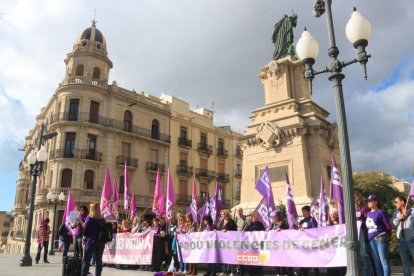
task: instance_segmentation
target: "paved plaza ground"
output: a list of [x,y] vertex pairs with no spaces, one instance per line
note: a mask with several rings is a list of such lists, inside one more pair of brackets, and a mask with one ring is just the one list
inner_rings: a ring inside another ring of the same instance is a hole
[[[34,255],[32,256],[33,260],[33,267],[20,267],[19,262],[22,255],[10,254],[0,254],[0,276],[58,276],[62,275],[62,259],[60,254],[53,256],[49,256],[50,264],[45,264],[41,261],[39,264],[35,264],[34,259]],[[103,271],[102,276],[142,276],[146,275],[147,276],[154,275],[154,273],[148,271],[126,270],[117,269],[108,267],[104,267]],[[398,276],[403,275],[401,267],[393,267],[393,271],[392,275]],[[264,275],[276,275],[267,269],[267,273]],[[200,270],[198,275],[203,275],[205,271]],[[94,268],[91,268],[91,272],[94,273]],[[320,273],[323,275],[325,273]]]

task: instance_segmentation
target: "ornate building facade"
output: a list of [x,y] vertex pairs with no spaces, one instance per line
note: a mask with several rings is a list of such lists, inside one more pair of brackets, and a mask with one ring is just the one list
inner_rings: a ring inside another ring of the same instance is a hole
[[[117,182],[120,195],[119,210],[123,211],[124,163],[128,164],[129,181],[132,192],[135,192],[138,212],[151,211],[155,184],[155,179],[157,168],[162,172],[161,180],[165,188],[166,172],[168,165],[175,174],[177,166],[180,162],[176,153],[170,154],[172,148],[176,152],[180,130],[176,130],[173,126],[182,127],[175,121],[180,121],[171,110],[175,104],[142,92],[138,93],[122,88],[115,81],[108,85],[109,74],[113,64],[108,56],[105,38],[92,22],[92,26],[83,31],[75,43],[72,51],[65,59],[66,75],[47,104],[36,118],[36,123],[26,138],[24,148],[26,155],[19,168],[19,177],[16,182],[16,196],[12,216],[14,220],[6,248],[7,253],[23,252],[29,201],[31,179],[26,157],[36,145],[41,125],[46,124],[46,132],[58,131],[58,137],[45,141],[44,146],[49,153],[49,157],[38,180],[35,201],[32,239],[34,239],[42,210],[56,224],[51,223],[56,233],[63,216],[69,189],[71,190],[77,205],[86,205],[93,201],[99,202],[106,168],[110,170],[112,183]],[[186,200],[191,191],[191,181],[184,177],[174,174],[175,191]],[[234,143],[228,131],[214,127],[211,119],[207,136],[212,139],[222,138],[229,147]],[[58,204],[56,214],[46,197],[49,192],[56,196],[62,193],[66,196],[66,200]],[[227,183],[225,189],[225,202],[231,203],[233,188],[227,188],[234,183]],[[234,164],[227,164],[227,171],[231,170]],[[187,201],[182,201],[182,206],[176,208],[183,208]],[[36,249],[32,240],[32,252]],[[215,171],[217,167],[212,165],[211,170]],[[175,136],[171,141],[170,133]],[[201,122],[200,128],[206,128]],[[194,122],[191,127],[197,128]],[[187,166],[195,166],[189,162]],[[221,133],[217,137],[214,133]]]

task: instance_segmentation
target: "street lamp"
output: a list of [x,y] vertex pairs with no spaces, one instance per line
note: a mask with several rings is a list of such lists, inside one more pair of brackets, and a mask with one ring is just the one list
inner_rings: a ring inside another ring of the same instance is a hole
[[58,132],[53,132],[46,134],[44,134],[45,125],[42,123],[41,127],[37,150],[37,152],[34,150],[31,151],[27,158],[27,160],[30,166],[30,173],[32,177],[31,197],[30,200],[28,219],[26,230],[26,236],[24,252],[24,256],[20,260],[20,266],[32,266],[32,259],[30,255],[31,239],[31,234],[33,221],[34,205],[36,190],[37,176],[39,176],[42,170],[43,164],[47,160],[48,154],[46,150],[42,146],[42,141],[50,139],[56,136]]
[[305,64],[305,77],[309,82],[310,91],[312,94],[312,81],[315,76],[322,73],[330,72],[329,80],[333,83],[334,92],[336,101],[336,107],[340,153],[342,168],[344,195],[344,205],[347,236],[345,246],[347,250],[347,275],[361,275],[361,268],[359,254],[359,246],[356,223],[354,201],[353,182],[346,117],[342,87],[342,81],[345,76],[341,73],[342,68],[354,63],[358,62],[363,66],[365,79],[367,78],[366,71],[366,64],[371,56],[366,53],[365,48],[368,44],[368,40],[371,34],[371,25],[354,7],[354,11],[346,26],[346,35],[348,39],[358,51],[358,58],[349,61],[343,62],[337,59],[339,51],[336,45],[331,9],[331,0],[316,0],[314,8],[314,16],[319,17],[326,11],[329,42],[328,54],[330,58],[328,66],[324,69],[320,71],[314,71],[312,67],[318,54],[319,49],[318,44],[309,32],[305,29],[296,46],[298,56]]
[[50,241],[51,247],[49,253],[49,255],[54,255],[54,244],[55,228],[57,214],[57,210],[58,199],[60,203],[60,206],[65,199],[65,196],[62,191],[59,195],[60,196],[54,195],[50,190],[47,195],[47,198],[49,206],[53,206],[54,210],[53,223],[52,228],[51,243]]

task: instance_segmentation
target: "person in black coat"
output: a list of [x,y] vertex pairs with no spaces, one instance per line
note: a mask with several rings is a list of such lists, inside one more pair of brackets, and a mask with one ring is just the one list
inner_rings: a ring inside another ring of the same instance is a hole
[[[237,225],[234,220],[230,217],[230,211],[227,209],[223,209],[220,213],[220,221],[218,226],[218,230],[223,232],[232,231],[237,231]],[[227,264],[223,265],[223,275],[232,273],[235,274],[236,270],[234,265],[230,265]]]
[[[258,220],[255,212],[251,212],[246,218],[246,224],[244,230],[244,231],[248,232],[255,231],[264,231],[265,229],[263,223]],[[261,266],[242,266],[241,269],[241,275],[258,276],[262,276],[263,274],[263,267]]]
[[70,245],[73,241],[73,239],[72,235],[70,235],[68,230],[65,224],[61,224],[58,231],[59,239],[62,242],[63,246],[63,252],[62,256],[63,258],[67,255]]

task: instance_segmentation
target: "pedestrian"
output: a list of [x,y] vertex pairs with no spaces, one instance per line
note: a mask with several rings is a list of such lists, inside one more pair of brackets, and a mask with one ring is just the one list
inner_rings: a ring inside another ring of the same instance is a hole
[[[207,232],[214,231],[217,229],[215,225],[213,223],[212,217],[210,216],[205,216],[203,219],[204,228],[204,232]],[[215,263],[208,263],[207,266],[207,270],[204,276],[216,276],[217,270],[217,264]]]
[[73,230],[74,238],[74,254],[76,258],[81,257],[82,257],[83,253],[83,228],[84,224],[89,212],[87,207],[83,205],[77,208],[77,211],[78,209],[80,215],[79,216],[76,220],[71,226]]
[[[220,222],[218,226],[218,230],[223,232],[232,231],[237,231],[237,226],[233,219],[230,216],[230,212],[228,209],[224,209],[220,211]],[[235,275],[235,271],[236,269],[234,265],[227,264],[223,264],[223,272],[218,276],[223,276],[228,275],[232,276]]]
[[161,265],[165,257],[165,241],[166,231],[165,227],[161,226],[159,222],[160,221],[156,216],[153,220],[152,230],[154,233],[153,249],[152,258],[152,272],[157,272],[161,271]]
[[[177,235],[182,234],[184,234],[188,232],[187,225],[186,227],[185,217],[183,216],[179,216],[178,218],[178,222],[173,242],[173,251],[175,251],[175,254],[178,254],[178,248]],[[183,274],[187,274],[187,264],[182,262],[180,262],[179,272]]]
[[[318,224],[314,217],[311,216],[310,213],[311,210],[309,205],[305,205],[302,209],[302,214],[304,218],[299,222],[299,230],[301,231],[312,228],[317,228]],[[300,268],[300,275],[304,276],[308,276],[309,268]],[[319,268],[314,267],[313,270],[314,270],[314,274],[315,276],[319,276]]]
[[243,212],[243,209],[241,207],[237,207],[236,212],[236,216],[235,214],[234,220],[237,226],[237,231],[243,231],[245,225],[246,217]]
[[88,216],[87,216],[83,225],[83,230],[84,252],[82,263],[81,275],[86,276],[91,273],[89,271],[91,259],[93,254],[95,254],[96,267],[95,268],[95,276],[101,276],[102,270],[102,258],[105,246],[105,243],[98,241],[99,234],[102,230],[104,225],[106,222],[100,211],[100,207],[99,203],[90,203],[90,212]]
[[37,253],[35,259],[36,264],[38,264],[40,260],[41,254],[42,248],[43,250],[43,262],[45,263],[49,263],[48,259],[47,258],[49,241],[50,237],[50,232],[51,234],[49,223],[49,218],[45,218],[42,233],[38,233],[41,235],[38,240],[38,248]]
[[138,233],[142,223],[141,220],[141,218],[139,216],[135,216],[133,220],[132,225],[131,233]]
[[71,243],[73,242],[73,237],[69,232],[66,225],[64,223],[62,224],[61,224],[58,231],[59,239],[62,242],[63,246],[63,251],[62,256],[63,258],[66,257]]
[[131,232],[131,228],[130,221],[126,219],[122,221],[122,223],[121,227],[118,232],[119,233],[129,233]]
[[[196,222],[195,222],[191,213],[187,213],[185,217],[186,217],[186,221],[187,233],[190,233],[197,232],[197,227]],[[195,263],[188,263],[188,268],[187,275],[197,275],[197,264]]]
[[[248,232],[259,231],[264,231],[265,229],[263,223],[258,220],[255,212],[253,211],[247,216],[246,221],[246,225],[244,229],[244,231]],[[263,274],[263,267],[261,266],[242,266],[241,269],[241,276],[262,276]]]
[[368,207],[370,208],[370,212],[367,213],[366,225],[368,230],[368,239],[369,239],[373,257],[376,271],[378,276],[391,276],[391,269],[389,257],[389,249],[391,237],[391,232],[392,230],[388,215],[382,208],[382,206],[377,196],[375,195],[370,195],[368,198]]
[[402,263],[404,276],[411,276],[411,262],[410,255],[414,257],[414,217],[412,212],[412,208],[407,208],[407,201],[405,197],[401,196],[397,196],[394,202],[396,206],[397,210],[393,213],[393,217],[392,221],[393,227],[396,231],[396,235],[398,240],[397,246]]

